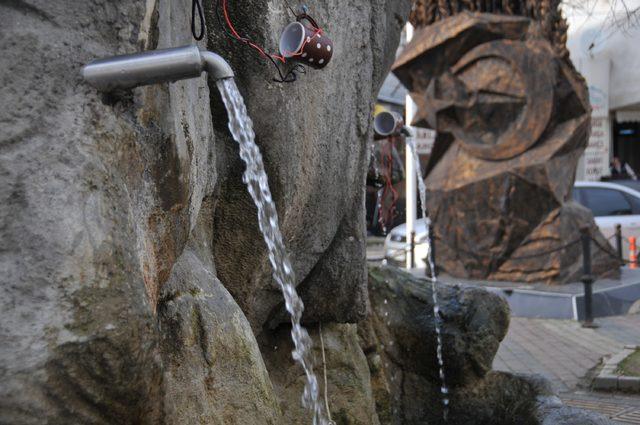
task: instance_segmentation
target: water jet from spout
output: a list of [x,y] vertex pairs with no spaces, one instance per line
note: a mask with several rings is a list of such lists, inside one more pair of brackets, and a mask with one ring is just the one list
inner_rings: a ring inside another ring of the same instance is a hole
[[268,249],[274,279],[278,284],[284,296],[286,310],[290,315],[292,328],[291,334],[294,345],[292,356],[303,368],[306,380],[302,401],[304,406],[313,411],[313,425],[325,425],[329,423],[325,416],[320,402],[317,378],[313,370],[311,354],[312,341],[306,329],[300,325],[304,307],[295,287],[295,279],[293,269],[280,232],[276,207],[271,195],[267,177],[259,148],[255,143],[255,134],[243,100],[233,79],[224,79],[216,82],[229,114],[229,128],[240,149],[240,155],[246,166],[243,176],[243,180],[258,210],[258,222]]

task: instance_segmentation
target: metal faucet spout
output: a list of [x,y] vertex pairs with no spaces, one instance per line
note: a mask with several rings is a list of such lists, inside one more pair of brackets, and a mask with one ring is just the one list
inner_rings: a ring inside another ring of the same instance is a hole
[[81,73],[84,79],[91,85],[101,91],[109,91],[159,83],[172,82],[184,79],[197,78],[205,71],[215,79],[232,78],[234,74],[228,63],[220,56],[212,52],[202,51],[195,45],[181,47],[156,50],[112,57],[94,61],[83,67]]
[[205,71],[216,81],[222,79],[229,78],[233,78],[234,74],[232,69],[228,63],[219,55],[215,53],[208,51],[200,51]]

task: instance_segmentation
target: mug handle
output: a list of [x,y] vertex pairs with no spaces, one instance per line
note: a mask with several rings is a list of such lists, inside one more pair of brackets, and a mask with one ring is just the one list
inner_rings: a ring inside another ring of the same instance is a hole
[[296,16],[297,20],[297,21],[302,23],[303,20],[307,20],[313,27],[316,31],[321,31],[321,29],[317,24],[315,20],[309,15],[305,13],[302,13]]

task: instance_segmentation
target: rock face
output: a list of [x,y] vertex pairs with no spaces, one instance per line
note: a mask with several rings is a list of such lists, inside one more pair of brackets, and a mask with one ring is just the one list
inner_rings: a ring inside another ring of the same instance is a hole
[[[206,81],[196,80],[165,87],[143,89],[117,97],[103,97],[80,81],[79,66],[95,57],[139,49],[144,42],[140,28],[146,13],[141,2],[113,2],[81,3],[61,1],[19,1],[0,4],[2,96],[2,103],[15,105],[0,110],[2,126],[0,165],[1,268],[0,301],[1,306],[0,343],[0,423],[158,423],[162,417],[162,366],[155,313],[159,286],[172,269],[165,259],[178,257],[203,197],[204,189],[213,182],[214,168],[207,166],[209,146],[204,135],[211,132]],[[204,160],[197,173],[187,147]],[[164,33],[165,43],[175,42],[174,34]],[[167,106],[172,105],[178,118],[175,122]],[[191,129],[187,138],[183,127]]]
[[589,211],[570,200],[578,159],[585,149],[590,129],[590,108],[586,84],[571,64],[545,36],[541,25],[531,18],[493,13],[472,13],[465,11],[422,28],[395,63],[394,72],[410,91],[419,108],[414,124],[436,129],[439,134],[427,169],[426,182],[429,193],[429,212],[433,221],[439,264],[451,275],[464,278],[553,283],[558,284],[578,280],[582,259],[579,241],[581,227],[587,227],[596,240],[592,250],[593,275],[617,276],[619,266],[612,250],[597,228]]
[[[394,364],[401,365],[412,373],[426,376],[439,383],[433,306],[431,286],[426,281],[417,279],[406,273],[393,268],[375,268],[370,271],[370,297],[372,312],[372,330]],[[448,385],[456,386],[484,376],[491,368],[492,361],[501,341],[506,334],[509,322],[509,308],[504,300],[481,289],[473,288],[460,289],[456,287],[442,286],[438,292],[441,313],[444,321],[442,329],[444,362],[447,366],[446,380]]]
[[[437,344],[436,340],[431,285],[395,268],[375,268],[370,271],[369,290],[372,313],[369,319],[360,325],[363,349],[367,356],[372,372],[372,383],[381,424],[407,424],[442,423],[443,412],[440,391],[441,383],[436,353]],[[509,321],[509,310],[505,302],[497,296],[480,289],[461,289],[456,287],[440,286],[438,293],[443,320],[442,333],[446,383],[450,388],[452,396],[449,415],[450,423],[457,424],[485,423],[502,410],[519,410],[518,405],[524,398],[533,404],[532,399],[519,388],[503,393],[499,388],[509,382],[509,378],[502,375],[487,375],[500,342],[506,334]],[[497,401],[501,395],[508,399],[500,405]]]
[[[331,418],[337,425],[379,425],[371,387],[371,379],[366,358],[358,342],[357,327],[353,324],[327,324],[321,327],[317,325],[308,330],[315,344],[313,353],[316,360],[315,368],[318,378],[321,396],[325,394],[324,372],[326,368],[326,393],[328,397],[328,406]],[[292,424],[308,424],[311,420],[308,412],[304,411],[299,401],[304,384],[304,375],[300,368],[291,364],[290,357],[292,346],[289,326],[282,326],[273,334],[268,337],[263,333],[260,344],[276,392],[281,402],[283,417],[281,423]],[[322,349],[324,343],[324,363]]]
[[[442,319],[443,351],[446,383],[449,388],[449,407],[447,425],[497,425],[553,423],[564,424],[571,409],[565,406],[552,394],[545,380],[491,371],[492,362],[501,341],[506,334],[509,322],[509,308],[501,298],[484,290],[440,285],[438,291]],[[369,291],[372,314],[358,326],[362,346],[368,360],[371,373],[371,384],[380,424],[444,424],[441,389],[442,383],[438,374],[432,294],[430,283],[393,268],[372,268],[369,274]],[[605,420],[599,416],[578,411],[580,417]],[[565,418],[558,422],[553,422],[553,418]]]
[[[226,116],[217,93],[204,78],[101,95],[80,80],[80,66],[98,57],[193,43],[189,28],[191,2],[163,0],[140,2],[98,0],[88,3],[59,0],[20,0],[0,3],[0,102],[0,312],[0,422],[16,424],[65,423],[282,423],[282,411],[255,336],[279,309],[280,297],[272,282],[262,240],[255,224],[255,213],[240,179],[242,166],[226,129]],[[218,37],[221,32],[208,1],[209,45],[231,60],[253,116],[284,231],[305,296],[309,320],[351,320],[363,316],[365,309],[363,190],[366,170],[365,151],[373,99],[392,59],[410,1],[377,0],[372,2],[321,2],[310,10],[333,38],[335,53],[329,68],[303,76],[297,84],[281,85],[271,82],[272,69],[235,43]],[[238,28],[273,46],[287,18],[281,2],[248,1],[231,10]]]
[[162,341],[161,347],[164,367],[164,397],[165,419],[166,423],[247,424],[281,424],[282,420],[277,398],[249,323],[229,293],[210,272],[211,266],[200,258],[204,251],[189,243],[175,265],[169,280],[163,289],[159,313],[159,324]]
[[[238,73],[238,85],[247,102],[249,113],[255,125],[256,140],[264,155],[271,191],[278,209],[282,233],[289,250],[294,253],[293,266],[300,284],[299,290],[305,303],[305,320],[353,322],[365,317],[366,289],[364,214],[354,213],[362,210],[366,169],[369,157],[366,141],[372,137],[371,122],[372,101],[390,66],[410,5],[409,1],[376,0],[371,2],[316,2],[310,12],[334,44],[334,53],[330,64],[320,72],[309,68],[294,84],[273,83],[276,72],[271,63],[243,45],[227,37],[216,25],[210,26],[208,47],[229,59],[233,69],[250,71]],[[280,320],[282,298],[271,278],[266,251],[257,226],[255,210],[241,180],[244,167],[238,156],[236,144],[230,139],[221,105],[217,101],[213,109],[220,177],[215,216],[214,254],[218,275],[246,313],[255,330],[268,321]],[[249,1],[241,3],[229,1],[229,14],[239,31],[275,50],[282,29],[294,19],[282,2]],[[211,15],[209,22],[218,22]]]

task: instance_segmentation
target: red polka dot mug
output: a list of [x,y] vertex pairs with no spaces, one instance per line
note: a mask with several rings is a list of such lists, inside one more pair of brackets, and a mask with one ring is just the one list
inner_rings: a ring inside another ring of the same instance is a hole
[[[279,49],[282,56],[289,60],[295,60],[302,63],[317,69],[323,68],[330,62],[333,52],[333,45],[331,40],[315,23],[311,18],[306,17],[286,26],[281,35],[279,45]],[[311,22],[311,26],[303,23],[304,18]]]

